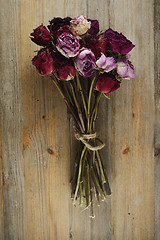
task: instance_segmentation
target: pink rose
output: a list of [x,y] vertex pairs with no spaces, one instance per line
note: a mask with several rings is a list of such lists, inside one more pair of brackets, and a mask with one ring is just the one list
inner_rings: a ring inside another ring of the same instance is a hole
[[76,36],[82,35],[86,33],[90,28],[91,26],[91,22],[88,21],[87,18],[82,15],[80,16],[79,16],[70,21],[70,31]]
[[120,86],[120,82],[117,81],[114,77],[115,76],[105,73],[103,74],[101,74],[98,79],[96,85],[96,89],[101,92],[105,93],[109,93],[114,91],[118,89]]
[[118,67],[117,68],[117,72],[119,75],[121,77],[125,79],[131,78],[135,78],[135,73],[134,68],[132,64],[128,59],[129,58],[124,58],[123,60],[119,60],[117,63]]
[[101,56],[96,62],[96,64],[99,68],[104,70],[104,72],[109,72],[115,68],[117,67],[117,63],[115,61],[113,57],[107,57],[102,53],[101,52]]
[[41,49],[36,56],[32,59],[32,63],[37,69],[40,74],[45,75],[50,74],[53,70],[53,59],[51,55],[51,53],[50,53],[44,49]]

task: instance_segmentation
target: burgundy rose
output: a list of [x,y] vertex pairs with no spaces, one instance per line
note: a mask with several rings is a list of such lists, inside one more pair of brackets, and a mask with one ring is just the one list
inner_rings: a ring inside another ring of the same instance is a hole
[[78,38],[74,36],[69,33],[64,32],[64,33],[61,34],[57,39],[56,47],[59,52],[63,55],[68,58],[77,56],[79,52],[80,48],[79,38],[78,40]]
[[122,33],[117,33],[119,32],[112,30],[110,27],[109,29],[105,31],[104,36],[107,40],[108,45],[113,52],[118,52],[122,54],[126,54],[132,50],[135,46],[136,45],[133,45],[131,41],[126,38]]
[[32,60],[32,63],[37,69],[40,74],[45,75],[50,74],[53,70],[53,59],[50,53],[44,49],[41,49],[37,54]]
[[70,21],[73,20],[69,17],[63,18],[58,17],[56,18],[55,18],[51,20],[49,25],[48,26],[49,30],[52,32],[56,31],[62,27],[66,25],[70,25]]
[[96,66],[95,61],[96,63],[96,61],[95,57],[93,53],[90,49],[84,48],[82,48],[80,52],[77,57],[76,57],[74,61],[76,70],[80,73],[79,74],[85,77],[90,77],[94,71],[94,70]]
[[88,32],[90,35],[94,36],[98,34],[99,30],[99,24],[98,20],[91,20],[89,19],[87,20],[91,22],[91,27]]
[[96,85],[96,89],[101,92],[105,93],[109,93],[114,91],[118,89],[120,86],[120,82],[119,82],[115,79],[113,75],[105,73],[103,74],[101,74],[98,78]]
[[51,35],[50,34],[50,33],[42,23],[40,26],[33,30],[35,31],[29,35],[32,36],[31,39],[33,42],[41,46],[46,46],[50,40]]
[[103,36],[99,36],[97,37],[93,37],[89,39],[88,38],[87,44],[88,48],[90,48],[94,54],[97,60],[101,55],[101,53],[105,53],[104,54],[106,53],[106,48],[107,48],[106,44],[106,40]]
[[76,73],[76,70],[71,61],[71,60],[68,59],[64,57],[59,55],[60,56],[56,56],[54,60],[53,66],[54,70],[53,68],[53,73],[55,74],[58,79],[63,80],[69,80],[73,79]]
[[53,37],[53,40],[56,45],[56,42],[59,36],[60,37],[63,33],[67,33],[71,34],[70,29],[69,31],[69,27],[68,25],[61,27],[60,28],[60,29],[52,33]]

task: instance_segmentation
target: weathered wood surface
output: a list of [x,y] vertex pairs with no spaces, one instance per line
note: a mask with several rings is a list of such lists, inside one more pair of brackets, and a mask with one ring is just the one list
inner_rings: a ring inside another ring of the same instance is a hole
[[[81,240],[147,240],[160,239],[159,225],[160,221],[159,206],[159,155],[160,142],[159,133],[160,129],[159,116],[159,70],[158,66],[159,54],[158,35],[159,25],[159,1],[147,0],[101,0],[97,1],[49,0],[11,0],[5,1],[1,0],[0,39],[1,62],[0,66],[1,74],[1,115],[0,130],[1,136],[0,167],[0,240],[45,239],[62,240],[66,239]],[[72,130],[72,121],[68,115],[65,105],[59,94],[49,78],[40,76],[31,64],[31,60],[37,47],[29,39],[29,35],[33,28],[41,23],[47,24],[54,16],[77,16],[81,14],[99,19],[101,29],[112,28],[123,33],[135,43],[136,47],[132,52],[132,61],[135,66],[136,72],[135,80],[124,82],[119,90],[111,95],[111,101],[103,99],[97,124],[100,136],[106,143],[106,147],[102,151],[102,155],[107,171],[113,195],[95,209],[96,216],[94,220],[89,218],[89,211],[81,212],[79,206],[73,206],[70,199],[70,190],[69,181],[73,164],[74,152],[70,151],[70,142],[72,151],[76,143],[70,134]],[[156,159],[154,159],[154,141],[156,150]],[[154,46],[156,59],[154,67]],[[155,71],[155,89],[154,86],[154,69]],[[155,35],[154,32],[154,18],[155,20]],[[155,142],[154,139],[154,126],[155,128]],[[154,125],[154,115],[156,120]]]
[[155,0],[155,4],[154,21],[154,32],[155,40],[154,38],[155,54],[155,133],[155,137],[154,141],[155,145],[155,193],[155,239],[158,240],[160,239],[160,206],[160,157],[160,2],[159,0]]

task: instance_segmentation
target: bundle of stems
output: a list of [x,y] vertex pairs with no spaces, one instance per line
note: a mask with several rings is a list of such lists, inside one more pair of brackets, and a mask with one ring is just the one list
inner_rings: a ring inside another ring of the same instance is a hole
[[91,211],[91,217],[94,218],[94,199],[97,198],[97,204],[100,205],[100,200],[105,201],[106,195],[110,195],[111,193],[105,169],[101,160],[99,152],[104,146],[103,142],[96,136],[95,123],[97,118],[98,110],[103,93],[95,90],[95,84],[99,73],[96,71],[94,75],[90,78],[85,78],[79,75],[77,71],[74,79],[69,81],[64,81],[57,79],[53,73],[51,76],[52,79],[64,100],[73,118],[74,122],[75,137],[79,142],[77,152],[77,158],[75,162],[75,167],[73,176],[71,182],[71,197],[74,204],[78,199],[80,205],[86,204],[85,209],[90,207]]

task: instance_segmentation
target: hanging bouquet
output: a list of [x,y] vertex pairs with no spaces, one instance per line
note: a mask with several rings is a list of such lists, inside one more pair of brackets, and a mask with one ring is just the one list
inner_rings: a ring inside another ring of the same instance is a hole
[[97,136],[95,125],[97,117],[100,101],[102,96],[110,98],[106,95],[118,89],[122,80],[135,77],[134,68],[129,59],[130,57],[129,52],[133,49],[134,45],[121,33],[115,31],[110,28],[103,32],[99,32],[99,25],[98,20],[91,20],[81,15],[73,19],[69,17],[63,18],[55,18],[51,20],[48,29],[42,24],[31,33],[31,40],[38,45],[43,47],[32,60],[33,65],[35,66],[40,74],[50,76],[63,98],[74,121],[74,129],[75,137],[79,142],[77,150],[74,173],[71,182],[71,195],[74,204],[77,199],[82,206],[84,199],[87,207],[91,207],[91,216],[94,216],[93,207],[95,196],[99,205],[101,200],[105,199],[106,195],[110,195],[111,193],[106,174],[99,152],[105,145]]

